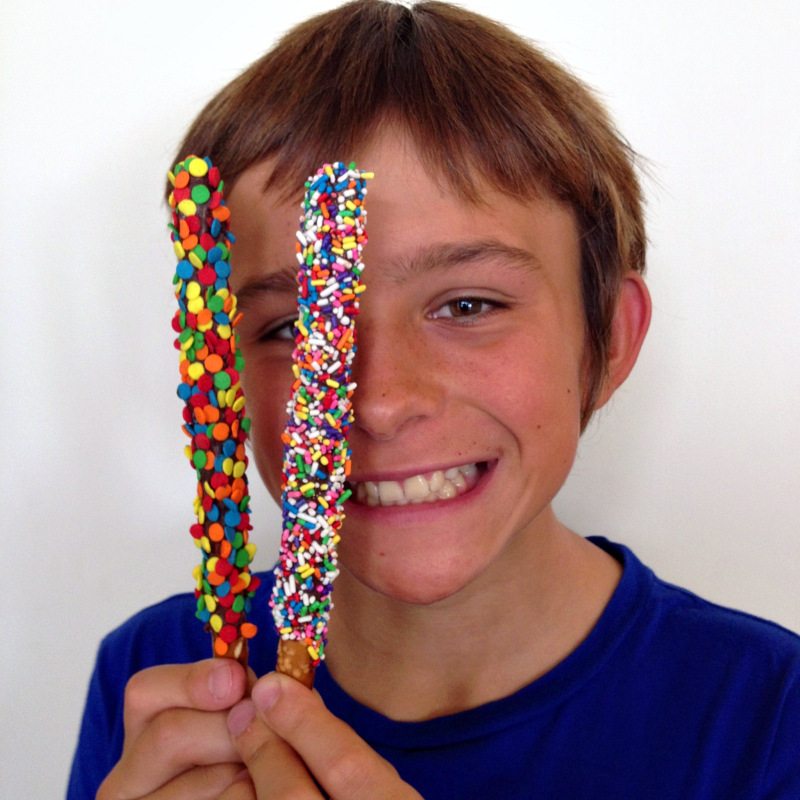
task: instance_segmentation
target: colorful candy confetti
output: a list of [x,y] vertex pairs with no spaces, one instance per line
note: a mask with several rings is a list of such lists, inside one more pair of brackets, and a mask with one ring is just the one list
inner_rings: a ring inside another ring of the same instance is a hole
[[346,437],[352,420],[352,397],[355,385],[351,380],[351,366],[355,351],[355,326],[359,297],[365,287],[361,282],[361,252],[366,240],[365,180],[373,175],[357,171],[355,164],[326,164],[305,183],[306,190],[297,245],[298,319],[295,326],[294,382],[287,410],[289,417],[283,437],[284,449],[283,531],[279,564],[275,570],[276,581],[270,603],[281,640],[277,669],[312,685],[314,669],[324,657],[331,600],[332,582],[338,573],[336,547],[343,518],[342,505],[350,492],[344,486],[350,471],[350,452]]
[[245,441],[251,424],[245,414],[240,375],[244,362],[238,348],[236,296],[229,289],[230,248],[235,239],[229,231],[229,210],[222,197],[223,182],[208,158],[188,157],[168,175],[173,188],[169,201],[173,209],[171,236],[178,262],[173,282],[179,307],[171,323],[178,336],[174,344],[180,352],[180,372],[182,380],[176,393],[184,401],[183,430],[192,441],[184,450],[197,475],[197,495],[193,506],[198,520],[189,530],[202,554],[202,563],[195,568],[197,607],[196,615],[212,634],[214,656],[235,658],[247,666],[248,640],[256,634],[256,627],[246,619],[259,579],[248,570],[256,548],[248,540],[251,531]]

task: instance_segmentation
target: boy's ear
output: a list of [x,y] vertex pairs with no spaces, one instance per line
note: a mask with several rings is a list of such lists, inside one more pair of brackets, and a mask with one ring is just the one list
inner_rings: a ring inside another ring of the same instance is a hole
[[623,281],[613,320],[606,375],[596,404],[595,409],[602,407],[629,375],[636,361],[650,324],[652,305],[649,292],[641,274],[630,270]]

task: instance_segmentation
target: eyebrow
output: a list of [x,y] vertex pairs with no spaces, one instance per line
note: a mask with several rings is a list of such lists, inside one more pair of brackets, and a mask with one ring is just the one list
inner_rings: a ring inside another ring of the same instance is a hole
[[413,253],[406,259],[399,259],[392,262],[394,282],[399,283],[437,271],[445,271],[472,264],[477,264],[488,261],[501,261],[512,269],[527,272],[535,271],[541,268],[540,260],[530,251],[509,245],[494,239],[482,239],[460,243],[446,243],[430,246]]
[[[391,281],[398,285],[430,273],[451,270],[462,266],[500,259],[512,269],[530,272],[542,268],[539,260],[531,251],[511,246],[492,238],[461,243],[446,243],[430,246],[411,253],[409,257],[392,261]],[[297,294],[297,267],[288,263],[276,271],[246,283],[236,292],[239,308],[244,309],[259,296],[266,294],[282,293]]]
[[246,308],[250,302],[259,296],[266,294],[282,293],[297,294],[297,267],[288,263],[276,271],[251,281],[246,282],[236,293],[239,308]]

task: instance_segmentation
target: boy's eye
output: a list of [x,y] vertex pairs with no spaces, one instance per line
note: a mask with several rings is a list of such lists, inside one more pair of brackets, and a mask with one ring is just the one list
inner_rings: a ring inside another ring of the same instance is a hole
[[296,317],[281,321],[263,331],[259,336],[259,341],[263,342],[268,341],[289,341],[294,342],[295,338],[295,330],[294,328]]
[[484,314],[497,308],[499,304],[484,298],[474,297],[457,297],[445,303],[440,307],[433,311],[430,315],[433,319],[442,318],[463,319],[473,317]]

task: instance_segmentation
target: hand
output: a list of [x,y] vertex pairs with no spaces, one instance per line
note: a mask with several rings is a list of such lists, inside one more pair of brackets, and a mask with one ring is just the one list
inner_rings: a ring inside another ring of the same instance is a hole
[[400,778],[393,766],[379,755],[347,725],[329,712],[316,692],[312,692],[291,678],[271,672],[253,686],[251,698],[240,703],[232,709],[227,719],[234,745],[250,773],[231,785],[219,800],[276,800],[290,797],[294,800],[321,800],[324,796],[318,786],[333,800],[422,800],[421,796]]
[[248,677],[240,664],[230,659],[214,659],[187,665],[156,666],[138,673],[130,679],[126,688],[124,707],[125,739],[121,758],[98,790],[97,800],[150,798],[154,800],[215,800],[243,772],[243,765],[225,724],[228,710],[245,696]]

